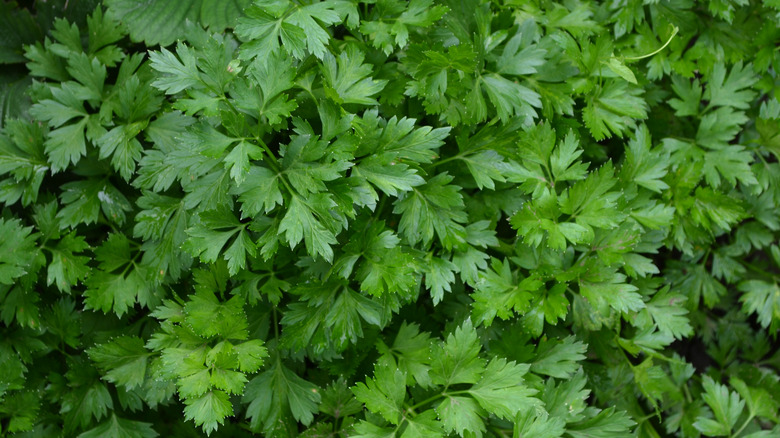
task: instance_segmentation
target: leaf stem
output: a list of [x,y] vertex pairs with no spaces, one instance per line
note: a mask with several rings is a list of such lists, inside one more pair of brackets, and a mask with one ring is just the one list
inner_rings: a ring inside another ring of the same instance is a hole
[[419,407],[434,401],[447,395],[447,392],[443,392],[436,395],[415,404],[406,408],[409,411],[413,411]]
[[741,426],[735,433],[728,435],[731,437],[738,437],[747,426],[748,426],[755,416],[754,414],[750,414],[748,418],[746,420]]
[[672,33],[668,40],[661,47],[654,51],[650,53],[644,55],[633,57],[625,57],[621,59],[629,61],[639,60],[650,57],[660,52],[668,46],[676,35],[680,29],[674,25]]
[[449,396],[456,395],[465,394],[469,392],[468,390],[463,390],[448,392],[446,390],[438,394],[415,404],[406,408],[411,411],[412,411],[419,407],[434,401],[440,398],[443,398]]
[[278,326],[278,322],[277,307],[273,305],[273,309],[272,313],[273,317],[274,331],[275,339],[278,345],[280,335]]
[[263,141],[259,136],[255,138],[261,147],[265,152],[274,166],[274,170],[280,173],[281,171],[278,161],[276,157],[264,141]]
[[430,168],[434,168],[442,164],[459,159],[463,159],[463,152],[462,152],[453,156],[434,162],[430,164]]
[[745,260],[740,260],[739,263],[744,267],[763,278],[768,279],[775,282],[779,282],[780,280],[777,276],[773,275],[765,270],[759,267],[752,263]]

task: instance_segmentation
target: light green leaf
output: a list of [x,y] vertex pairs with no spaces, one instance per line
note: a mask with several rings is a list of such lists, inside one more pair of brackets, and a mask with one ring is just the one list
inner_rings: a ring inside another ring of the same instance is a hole
[[745,405],[745,401],[739,397],[738,393],[729,391],[725,385],[718,384],[710,377],[705,375],[702,384],[705,392],[702,396],[703,399],[712,410],[715,420],[702,417],[698,417],[694,425],[699,430],[709,435],[718,436],[724,436],[730,434],[741,414]]
[[374,377],[366,380],[366,383],[360,382],[351,389],[357,399],[366,405],[366,408],[372,412],[379,414],[388,421],[394,424],[399,424],[402,412],[402,405],[406,395],[406,375],[398,369],[395,369],[387,365],[379,364],[374,367]]
[[223,424],[226,417],[233,415],[233,408],[227,393],[217,390],[212,390],[199,397],[185,399],[185,409],[184,407],[185,420],[192,420],[196,426],[201,426],[207,435],[216,430],[219,425]]
[[327,52],[323,58],[322,73],[327,84],[326,93],[330,98],[340,104],[350,104],[375,105],[379,103],[372,97],[381,91],[387,84],[388,80],[375,80],[369,76],[373,70],[369,64],[363,64],[365,54],[358,50],[356,46],[350,45],[336,58]]
[[485,430],[485,424],[482,417],[484,413],[477,404],[474,399],[468,397],[452,396],[447,395],[442,403],[436,406],[435,410],[442,423],[445,430],[455,432],[461,436],[468,432],[476,436],[480,436]]
[[432,350],[432,358],[430,375],[433,384],[449,386],[456,384],[465,383],[476,384],[484,371],[485,361],[479,357],[481,346],[477,338],[477,334],[470,320],[466,320],[449,335],[444,343],[438,346],[434,346]]
[[512,362],[508,362],[502,358],[490,360],[480,381],[469,389],[468,393],[475,398],[483,409],[501,418],[509,420],[514,418],[516,414],[522,410],[529,410],[542,406],[538,400],[532,397],[537,391],[523,385],[523,377],[529,369],[529,365],[525,364],[519,365]]
[[192,295],[190,301],[184,306],[185,322],[194,332],[201,336],[208,337],[218,336],[223,339],[238,339],[242,340],[247,338],[247,319],[243,307],[243,299],[239,296],[234,296],[226,302],[220,302],[213,292],[204,290]]
[[633,84],[637,84],[636,78],[632,70],[628,67],[620,60],[617,58],[612,57],[606,62],[602,61],[610,70],[628,82]]

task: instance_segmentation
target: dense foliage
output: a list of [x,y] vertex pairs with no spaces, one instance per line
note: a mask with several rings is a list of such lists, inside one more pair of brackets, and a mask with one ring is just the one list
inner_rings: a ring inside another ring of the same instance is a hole
[[780,76],[780,2],[752,0],[526,0],[165,0],[0,2],[0,432],[15,436],[142,437],[167,436],[380,437],[780,437],[780,246]]

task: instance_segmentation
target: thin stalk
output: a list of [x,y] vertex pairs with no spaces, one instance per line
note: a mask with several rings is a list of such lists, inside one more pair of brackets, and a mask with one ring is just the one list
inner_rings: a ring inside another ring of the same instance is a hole
[[735,433],[728,435],[731,437],[738,437],[747,426],[748,426],[755,416],[755,415],[751,414],[747,419]]
[[647,58],[653,56],[658,53],[665,49],[671,42],[680,29],[676,26],[674,26],[672,33],[668,40],[661,47],[654,51],[650,53],[644,55],[633,57],[626,57],[621,59],[628,61],[639,60]]

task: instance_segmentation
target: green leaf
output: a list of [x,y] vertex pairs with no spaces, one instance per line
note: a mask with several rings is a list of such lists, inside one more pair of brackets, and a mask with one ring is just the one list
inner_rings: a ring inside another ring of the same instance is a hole
[[237,185],[241,185],[244,181],[250,169],[250,160],[257,160],[262,158],[263,152],[260,147],[250,143],[243,141],[236,145],[224,159],[225,163],[226,169],[230,170],[230,176],[233,178]]
[[396,203],[393,213],[402,214],[398,231],[412,244],[422,243],[425,247],[430,244],[435,232],[442,244],[447,248],[451,248],[465,241],[465,230],[461,223],[465,221],[466,215],[463,209],[462,196],[458,193],[459,187],[449,184],[454,178],[446,173],[440,173],[429,180],[425,185],[415,189]]
[[619,59],[614,57],[603,63],[610,69],[610,70],[628,82],[633,84],[637,84],[637,80],[632,70],[628,67]]
[[670,398],[678,400],[682,400],[682,395],[679,394],[679,389],[673,382],[662,367],[653,364],[653,358],[648,358],[640,364],[632,369],[634,376],[634,380],[642,394],[647,398],[650,403],[656,410],[660,409],[659,404],[665,400]]
[[[395,46],[403,48],[407,44],[410,34],[410,30],[414,31],[418,27],[427,27],[432,25],[441,18],[449,10],[443,5],[432,5],[432,0],[412,0],[407,3],[401,2],[392,8],[379,12],[375,11],[370,16],[371,20],[361,20],[360,32],[371,40],[373,46],[378,49],[382,49],[387,56],[391,54]],[[400,13],[396,16],[390,16]]]
[[402,412],[402,405],[406,396],[406,375],[398,369],[394,369],[387,365],[380,364],[375,366],[374,371],[374,377],[367,380],[366,383],[360,382],[351,389],[357,400],[365,404],[367,409],[375,413],[379,414],[388,421],[394,424],[399,424]]
[[5,135],[0,135],[0,174],[6,174],[13,178],[13,184],[12,195],[0,189],[0,199],[9,206],[21,198],[22,205],[28,205],[37,199],[40,187],[46,174],[45,170],[49,165],[46,159],[43,146],[44,138],[44,131],[40,125],[19,120],[8,119],[4,125]]
[[239,196],[238,200],[241,204],[242,213],[246,216],[254,216],[260,213],[268,213],[272,211],[276,205],[283,205],[283,198],[279,188],[279,175],[274,173],[265,167],[250,165],[245,182],[239,186],[231,189],[231,193]]
[[744,112],[736,111],[729,107],[723,107],[702,116],[696,136],[697,144],[716,150],[721,150],[731,147],[729,144],[741,130],[741,126],[748,121]]
[[343,350],[351,343],[357,342],[363,335],[363,325],[360,318],[371,324],[380,325],[381,306],[375,301],[336,282],[327,282],[323,283],[313,281],[292,289],[292,293],[301,295],[301,301],[290,304],[288,313],[282,318],[281,323],[286,328],[281,340],[286,346],[298,350],[311,347],[317,352],[329,349]]
[[407,426],[404,432],[401,436],[403,438],[425,438],[430,437],[432,438],[443,437],[442,423],[436,419],[436,413],[432,410],[428,410],[417,415],[412,419],[407,419]]
[[111,418],[92,429],[79,435],[78,438],[153,438],[160,435],[152,428],[152,424],[143,422],[128,420],[117,417],[114,413]]
[[65,125],[49,132],[48,137],[45,143],[45,150],[51,164],[52,170],[55,172],[63,170],[67,168],[69,164],[76,164],[86,152],[85,130],[89,122],[88,116],[85,116],[73,124]]
[[279,232],[284,234],[289,245],[293,247],[304,239],[307,252],[319,256],[330,262],[333,258],[333,251],[331,246],[337,243],[334,233],[323,225],[322,220],[325,214],[329,214],[326,209],[335,208],[335,203],[327,197],[309,197],[310,204],[297,196],[293,196],[287,212],[279,225]]
[[[511,117],[518,117],[522,119],[533,119],[538,115],[534,109],[541,107],[541,99],[538,93],[524,86],[498,75],[482,76],[481,85],[478,87],[483,87],[490,101],[493,105],[500,120],[507,123]],[[478,119],[480,121],[485,118],[482,117]]]
[[[256,248],[245,229],[246,225],[241,223],[233,216],[232,212],[223,209],[221,210],[208,211],[200,214],[200,222],[185,231],[190,236],[184,247],[194,256],[199,256],[201,261],[205,263],[212,263],[216,261],[220,253],[227,245],[222,258],[227,261],[228,269],[231,275],[234,275],[246,267],[246,258],[247,254],[253,258],[256,254]],[[232,243],[228,245],[228,241],[233,239]]]
[[757,388],[748,386],[744,381],[736,377],[731,377],[730,382],[731,386],[735,388],[745,401],[751,415],[756,415],[761,417],[770,419],[776,422],[778,421],[778,412],[780,408],[780,403],[771,396],[765,388]]
[[535,390],[524,386],[522,377],[530,369],[528,364],[519,365],[512,362],[507,362],[503,357],[489,361],[482,377],[468,392],[471,396],[475,398],[483,409],[501,418],[509,420],[515,418],[516,414],[522,410],[529,410],[540,406],[539,401],[531,396],[535,394]]
[[60,229],[73,228],[80,224],[93,224],[99,220],[101,211],[109,221],[120,225],[124,223],[126,212],[131,211],[132,206],[125,196],[112,184],[105,179],[89,178],[89,179],[73,181],[62,185],[61,200],[65,206],[57,213]]
[[36,25],[34,18],[28,9],[20,8],[16,3],[7,2],[0,6],[0,27],[7,30],[0,39],[0,64],[9,64],[23,62],[26,61],[22,55],[24,45],[33,43],[42,38],[40,30]]
[[226,417],[233,415],[233,409],[227,393],[217,390],[212,390],[199,397],[193,398],[186,398],[185,403],[186,407],[184,408],[185,420],[193,420],[196,426],[201,426],[207,435],[216,430],[219,425],[223,424]]
[[530,26],[523,25],[517,34],[508,41],[501,55],[496,62],[498,69],[497,73],[519,76],[533,74],[537,72],[537,68],[543,65],[545,61],[546,50],[535,44],[527,44],[532,37]]
[[6,431],[11,433],[26,432],[30,433],[37,422],[41,401],[34,392],[24,392],[14,392],[9,396],[4,397],[4,401],[0,405],[0,413],[7,419],[7,426]]
[[343,157],[333,153],[338,151],[329,150],[327,142],[320,140],[316,137],[309,135],[300,135],[294,137],[290,143],[284,150],[284,157],[281,164],[285,175],[294,189],[303,196],[313,193],[318,193],[326,190],[327,188],[324,182],[335,180],[343,176],[343,172],[353,165]]
[[400,193],[411,191],[415,187],[422,185],[426,182],[414,169],[405,164],[397,163],[393,161],[388,161],[377,156],[370,156],[352,169],[352,176],[361,177],[366,179],[370,183],[389,196],[396,196]]
[[680,116],[698,116],[703,92],[698,79],[692,81],[677,75],[672,75],[672,88],[679,98],[673,98],[668,101],[669,105],[675,109],[675,115]]
[[737,185],[737,181],[747,186],[757,184],[758,182],[750,166],[754,161],[754,157],[752,153],[744,149],[740,146],[731,146],[727,149],[707,152],[705,158],[706,162],[703,168],[705,179],[710,186],[717,188],[721,186],[721,178],[725,179],[732,187]]
[[435,305],[442,301],[445,291],[450,292],[455,279],[454,273],[458,270],[458,267],[449,261],[439,258],[430,258],[425,275],[425,285],[430,289],[434,304]]
[[709,101],[709,106],[729,106],[734,108],[743,109],[749,108],[749,102],[755,97],[755,92],[749,89],[758,79],[753,72],[752,64],[743,65],[742,61],[738,61],[732,68],[730,73],[726,77],[726,66],[722,63],[716,63],[713,68],[704,93],[703,98]]
[[619,312],[626,313],[641,310],[646,306],[637,292],[638,288],[630,284],[625,284],[625,276],[616,272],[602,282],[594,283],[587,281],[580,280],[580,293],[596,308],[600,310],[602,314],[607,314],[606,305]]
[[408,387],[416,383],[423,387],[431,387],[431,379],[429,375],[431,358],[430,356],[432,343],[429,332],[420,332],[418,324],[408,324],[404,322],[399,329],[392,346],[388,347],[383,343],[378,344],[378,349],[384,356],[392,359],[391,363],[395,363],[397,367],[406,377]]
[[336,58],[329,54],[324,55],[322,73],[327,85],[325,94],[339,104],[350,104],[375,105],[379,103],[372,96],[380,92],[387,85],[387,80],[375,80],[369,76],[372,70],[370,64],[363,64],[364,54],[351,45]]
[[264,58],[277,49],[281,46],[294,57],[302,59],[307,51],[322,60],[326,54],[326,46],[330,40],[330,35],[322,27],[321,22],[326,26],[342,22],[347,18],[350,27],[354,27],[357,14],[354,4],[339,0],[298,5],[288,0],[275,1],[267,0],[258,0],[244,11],[245,16],[238,19],[235,32],[246,43],[241,52],[241,58]]
[[672,293],[668,287],[656,293],[650,301],[646,305],[647,312],[652,316],[653,320],[660,331],[666,334],[670,334],[677,339],[682,339],[692,334],[693,329],[687,316],[688,310],[683,306],[687,299],[684,295]]
[[476,384],[484,371],[485,361],[479,357],[481,346],[477,338],[477,334],[470,320],[466,320],[449,335],[444,343],[438,346],[434,346],[432,350],[432,359],[430,372],[432,384],[450,386],[455,384],[466,383]]
[[313,414],[317,412],[321,396],[317,387],[304,379],[277,361],[271,368],[252,379],[246,386],[243,402],[249,402],[246,411],[246,417],[250,419],[250,427],[255,430],[271,431],[278,427],[280,421],[284,421],[291,414],[295,420],[307,425],[313,421]]
[[65,431],[72,431],[77,428],[84,428],[90,424],[92,418],[99,420],[108,414],[109,410],[113,410],[113,401],[107,387],[98,380],[98,376],[86,360],[79,358],[69,360],[66,376],[68,382],[66,392],[61,401],[59,412],[65,418]]
[[[587,164],[576,161],[582,153],[582,149],[579,148],[579,141],[571,130],[553,151],[549,157],[550,161],[550,168],[553,177],[556,182],[567,181],[576,181],[585,178],[587,171]],[[540,164],[546,165],[546,161]]]
[[147,121],[118,126],[110,130],[96,141],[100,149],[100,158],[106,158],[110,156],[112,167],[119,172],[123,179],[129,180],[133,174],[136,168],[136,164],[141,158],[143,147],[136,137],[146,126]]
[[76,285],[79,281],[83,281],[89,274],[90,270],[87,264],[90,260],[89,257],[79,254],[89,248],[82,235],[78,236],[75,232],[71,232],[64,237],[55,247],[51,249],[51,262],[48,267],[47,272],[47,285],[55,284],[60,291],[69,293],[72,286]]
[[223,339],[238,339],[242,340],[247,338],[247,321],[243,306],[243,301],[240,296],[235,296],[226,302],[220,302],[212,291],[202,291],[192,295],[190,300],[184,307],[185,321],[194,332],[207,338],[217,336]]
[[117,385],[122,385],[129,390],[142,385],[145,379],[148,357],[152,354],[144,348],[144,342],[140,338],[127,336],[123,336],[106,343],[98,345],[86,351],[89,357],[104,374],[104,379]]
[[626,131],[634,127],[636,118],[640,120],[647,118],[647,104],[640,96],[643,89],[629,86],[625,81],[608,81],[595,98],[589,99],[586,106],[583,110],[583,121],[590,131],[594,139],[598,141],[609,138],[614,134],[622,138]]
[[13,285],[15,279],[26,274],[36,256],[37,251],[36,246],[37,235],[32,233],[33,227],[22,227],[22,223],[17,219],[6,220],[0,217],[0,235],[4,236],[0,243],[0,284]]
[[698,417],[694,426],[700,431],[709,435],[718,436],[722,436],[729,435],[742,413],[745,403],[736,392],[730,392],[726,386],[717,383],[708,376],[704,376],[702,384],[705,392],[702,396],[703,399],[712,410],[715,420],[703,417]]
[[228,27],[232,27],[237,18],[241,16],[242,9],[249,5],[249,0],[231,0],[227,1],[211,0],[186,0],[175,5],[165,1],[153,0],[140,4],[131,0],[108,0],[106,4],[109,16],[113,17],[126,25],[133,41],[143,41],[149,46],[161,45],[166,46],[177,40],[185,37],[191,22],[197,22],[205,27],[209,27],[212,32],[220,32]]
[[519,419],[515,425],[515,433],[521,436],[531,436],[541,438],[558,438],[563,436],[565,424],[562,418],[558,417],[551,417],[547,414],[537,415],[531,410],[521,414]]
[[396,434],[394,428],[389,428],[377,426],[362,419],[354,428],[357,435],[351,435],[355,438],[395,438]]
[[152,68],[163,74],[154,81],[152,85],[168,94],[176,94],[186,89],[195,88],[202,88],[203,86],[195,55],[190,47],[179,41],[176,46],[176,55],[163,47],[159,52],[153,51],[149,52],[149,56]]
[[[107,313],[112,311],[120,318],[137,302],[144,306],[149,306],[153,300],[153,288],[141,272],[137,268],[130,270],[131,266],[127,266],[127,273],[123,272],[115,274],[108,271],[114,270],[109,269],[93,272],[85,283],[88,289],[84,292],[86,307]],[[130,261],[129,257],[124,260],[125,264]]]
[[478,153],[466,156],[461,158],[466,164],[479,189],[487,188],[492,190],[496,189],[494,181],[505,182],[506,180],[502,171],[505,165],[503,157],[493,150],[486,150]]
[[614,438],[623,437],[630,434],[629,430],[636,423],[623,411],[616,411],[613,406],[600,412],[595,416],[587,420],[572,424],[567,425],[566,434],[574,438]]
[[728,197],[707,187],[700,187],[696,189],[695,196],[690,212],[691,220],[707,229],[711,230],[715,227],[727,230],[731,229],[731,226],[737,223],[744,217],[745,213],[740,203],[735,202]]
[[756,313],[758,322],[765,328],[776,328],[780,323],[780,288],[777,283],[770,283],[759,280],[748,280],[742,282],[738,285],[738,289],[744,293],[739,299],[743,304],[743,310],[747,313]]
[[263,365],[265,357],[268,357],[268,352],[262,341],[257,339],[254,339],[234,345],[232,351],[236,356],[238,363],[238,369],[245,373],[250,373],[255,372]]
[[597,170],[590,173],[586,179],[575,184],[562,194],[558,201],[562,213],[575,216],[576,223],[584,227],[592,227],[609,229],[617,226],[623,215],[616,207],[617,201],[620,197],[620,193],[613,191],[608,191],[618,182],[614,175],[614,169],[611,162],[607,162]]
[[355,133],[361,141],[355,156],[375,155],[382,164],[394,162],[398,164],[403,162],[430,163],[437,157],[437,151],[443,144],[451,129],[450,127],[437,128],[433,129],[428,126],[416,127],[416,120],[412,118],[399,118],[394,116],[387,120],[379,118],[377,110],[369,110],[364,113],[363,117],[354,119]]
[[442,423],[445,430],[455,432],[461,436],[466,436],[465,431],[480,437],[485,430],[485,424],[482,418],[483,412],[473,398],[447,395],[442,403],[436,406],[435,410]]
[[322,392],[322,401],[319,407],[319,411],[336,419],[347,417],[359,413],[363,411],[363,405],[354,398],[352,393],[343,378],[336,380]]
[[551,342],[553,341],[540,342],[537,348],[533,363],[529,366],[532,372],[562,379],[570,378],[577,370],[580,366],[579,362],[583,361],[586,357],[587,345],[579,341],[575,341],[575,337],[570,336],[559,342]]
[[667,173],[670,162],[669,153],[665,154],[661,151],[657,150],[651,150],[652,145],[649,131],[646,125],[642,124],[637,129],[634,136],[628,143],[628,147],[626,151],[625,160],[620,170],[620,175],[621,179],[635,182],[638,185],[658,193],[670,187],[662,180]]
[[496,316],[505,320],[511,318],[515,313],[524,314],[530,310],[534,293],[541,285],[538,279],[530,276],[517,282],[513,276],[509,261],[505,259],[503,263],[497,259],[493,259],[491,269],[479,273],[479,279],[475,287],[476,291],[472,296],[474,300],[474,306],[473,314],[477,319],[479,323],[491,324]]

